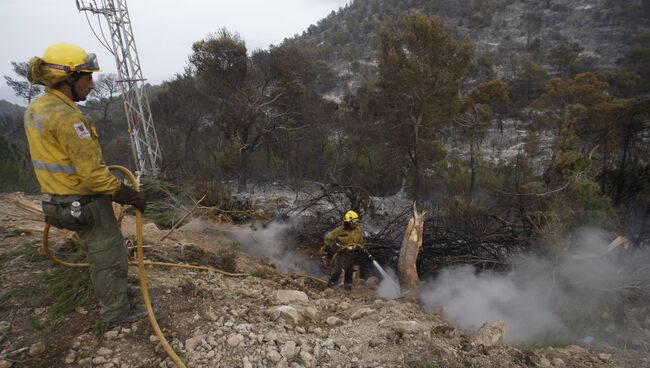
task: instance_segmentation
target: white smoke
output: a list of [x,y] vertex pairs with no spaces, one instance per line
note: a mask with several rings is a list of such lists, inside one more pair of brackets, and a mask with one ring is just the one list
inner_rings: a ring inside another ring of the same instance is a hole
[[388,268],[384,270],[388,275],[388,277],[383,277],[376,291],[377,296],[381,298],[392,300],[400,297],[401,291],[400,286],[397,280],[396,274],[393,269]]
[[321,272],[318,263],[298,253],[297,253],[295,240],[288,237],[289,229],[293,226],[289,223],[283,223],[273,222],[265,226],[253,227],[239,227],[230,232],[241,246],[244,251],[253,256],[271,263],[275,265],[280,272],[306,272],[317,274]]
[[428,308],[442,307],[449,319],[462,328],[477,328],[487,321],[505,320],[507,329],[506,340],[512,343],[527,343],[546,338],[550,331],[566,335],[567,330],[559,316],[554,313],[552,306],[553,301],[552,292],[545,284],[532,281],[517,284],[514,279],[516,274],[501,275],[490,273],[476,275],[471,265],[444,270],[430,288],[422,293],[422,300]]
[[425,306],[431,309],[442,307],[446,316],[460,328],[477,328],[487,321],[504,320],[506,329],[505,340],[512,344],[565,343],[574,342],[587,335],[584,328],[578,331],[575,326],[576,319],[590,321],[582,324],[594,328],[600,318],[599,307],[611,301],[613,291],[624,282],[621,261],[616,255],[624,249],[606,254],[607,246],[612,239],[603,230],[585,229],[575,234],[570,250],[553,263],[534,257],[529,257],[512,260],[512,271],[506,274],[487,272],[477,274],[472,266],[455,267],[443,270],[435,280],[430,282],[420,295]]

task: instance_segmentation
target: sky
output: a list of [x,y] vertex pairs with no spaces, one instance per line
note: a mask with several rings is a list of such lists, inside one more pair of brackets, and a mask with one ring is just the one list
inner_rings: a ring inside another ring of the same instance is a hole
[[[158,84],[173,77],[177,73],[183,71],[191,51],[191,45],[224,27],[230,31],[239,33],[246,43],[249,50],[266,49],[271,45],[277,45],[284,39],[300,33],[329,14],[348,4],[351,0],[189,0],[182,1],[164,0],[128,0],[129,14],[144,77],[152,84]],[[3,46],[0,50],[0,75],[15,77],[10,62],[15,61],[27,61],[33,56],[40,56],[49,45],[59,42],[74,43],[97,55],[102,72],[116,73],[114,58],[94,36],[84,14],[78,11],[74,0],[0,0],[0,34],[3,38]],[[0,78],[0,98],[24,106],[26,101],[19,99],[6,84],[4,78]],[[100,36],[97,16],[88,14],[93,27]],[[101,22],[104,32],[108,36],[105,22]]]

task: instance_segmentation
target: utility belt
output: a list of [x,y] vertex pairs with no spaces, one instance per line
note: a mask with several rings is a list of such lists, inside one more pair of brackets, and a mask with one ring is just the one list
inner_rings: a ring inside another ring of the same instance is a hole
[[[42,201],[42,207],[45,218],[45,222],[60,229],[64,229],[78,232],[79,231],[92,228],[94,224],[94,220],[91,209],[87,206],[102,195],[91,195],[89,196],[53,196],[50,201]],[[78,216],[73,216],[72,204],[77,201],[81,205]],[[79,198],[68,202],[69,199],[64,197]],[[63,202],[61,199],[65,199]]]
[[337,253],[347,251],[355,252],[358,251],[362,251],[363,247],[361,245],[354,243],[343,245],[339,243],[335,243],[337,247],[336,251],[334,252]]
[[337,247],[334,251],[334,256],[346,254],[352,254],[356,255],[357,254],[363,250],[363,248],[357,244],[352,243],[344,245],[337,243]]
[[340,251],[353,251],[362,250],[362,248],[358,246],[354,245],[349,245],[347,246],[341,246],[339,250]]

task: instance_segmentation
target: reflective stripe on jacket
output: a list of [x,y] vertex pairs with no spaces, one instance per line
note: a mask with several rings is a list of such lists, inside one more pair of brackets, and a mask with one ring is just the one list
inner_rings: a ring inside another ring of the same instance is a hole
[[363,232],[360,226],[357,225],[353,230],[346,229],[344,225],[342,225],[327,233],[325,236],[324,242],[326,247],[332,247],[335,243],[339,243],[343,247],[344,247],[350,244],[356,244],[362,247],[364,246]]
[[24,116],[24,125],[34,169],[43,193],[55,195],[70,195],[113,194],[120,188],[120,182],[110,172],[103,162],[99,138],[94,128],[72,100],[57,90],[48,88],[43,95],[29,105]]

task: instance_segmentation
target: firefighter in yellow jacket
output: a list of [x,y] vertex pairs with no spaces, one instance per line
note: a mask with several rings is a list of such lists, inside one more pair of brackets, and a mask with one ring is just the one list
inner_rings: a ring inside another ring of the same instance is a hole
[[321,256],[328,258],[329,255],[333,255],[330,262],[330,270],[328,283],[328,287],[332,287],[337,284],[340,277],[341,271],[344,271],[344,288],[349,291],[352,286],[353,269],[358,251],[362,250],[364,247],[363,231],[359,225],[359,215],[354,211],[350,210],[344,216],[343,224],[326,234],[324,240],[324,245],[321,249]]
[[121,183],[109,171],[103,160],[97,132],[75,103],[86,99],[93,87],[92,73],[100,70],[95,55],[86,53],[81,47],[72,44],[60,43],[48,47],[41,58],[35,57],[30,60],[28,78],[32,84],[40,84],[47,87],[44,94],[29,105],[24,115],[24,125],[35,172],[43,193],[51,196],[51,200],[42,202],[47,222],[55,226],[76,231],[86,246],[91,279],[101,306],[99,322],[105,325],[136,320],[145,316],[144,308],[131,306],[127,293],[127,257],[123,244],[123,239],[112,209],[111,201],[132,205],[142,211],[146,209],[146,201],[142,194]]

